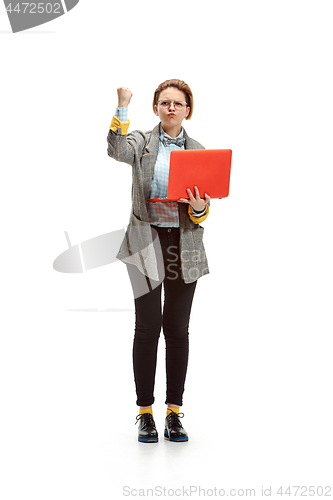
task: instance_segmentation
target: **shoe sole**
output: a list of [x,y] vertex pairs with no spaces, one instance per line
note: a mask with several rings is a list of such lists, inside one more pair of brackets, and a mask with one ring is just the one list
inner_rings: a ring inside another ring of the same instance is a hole
[[158,438],[154,438],[142,439],[138,438],[139,443],[140,442],[147,443],[154,443],[158,442]]
[[189,438],[184,437],[171,439],[168,434],[166,430],[164,433],[164,437],[165,439],[170,441],[173,442],[187,442]]

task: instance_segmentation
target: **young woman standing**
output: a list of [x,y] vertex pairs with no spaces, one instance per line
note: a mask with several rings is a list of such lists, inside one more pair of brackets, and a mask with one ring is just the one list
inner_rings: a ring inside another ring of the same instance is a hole
[[[193,98],[191,90],[184,81],[174,79],[163,82],[154,92],[153,110],[161,122],[151,131],[145,133],[140,131],[128,132],[129,121],[127,113],[132,94],[128,88],[118,87],[118,107],[112,119],[108,136],[108,155],[121,162],[126,162],[132,166],[132,211],[128,228],[117,257],[126,263],[134,294],[136,323],[133,347],[133,363],[137,397],[137,404],[140,408],[137,419],[139,423],[138,438],[139,442],[158,442],[158,435],[152,413],[158,341],[162,327],[166,344],[166,395],[167,413],[165,421],[164,437],[172,441],[188,441],[188,436],[179,419],[184,415],[179,412],[183,396],[188,360],[188,328],[193,297],[198,279],[209,272],[207,260],[202,240],[204,231],[200,224],[208,216],[210,198],[207,193],[200,193],[196,187],[193,194],[188,188],[189,200],[183,198],[179,202],[151,203],[147,199],[167,197],[170,152],[174,149],[204,149],[202,145],[188,136],[182,125],[183,120],[189,119],[193,112]],[[161,291],[164,287],[164,301],[162,309]]]

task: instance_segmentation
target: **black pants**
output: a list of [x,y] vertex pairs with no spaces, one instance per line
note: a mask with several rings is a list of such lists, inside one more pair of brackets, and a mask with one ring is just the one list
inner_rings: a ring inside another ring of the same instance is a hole
[[[166,403],[171,403],[181,406],[187,369],[189,348],[188,329],[192,302],[197,282],[186,284],[182,277],[180,264],[179,245],[179,228],[154,227],[157,230],[162,251],[165,276],[163,282],[149,292],[134,299],[135,303],[135,333],[133,347],[133,363],[137,397],[137,406],[150,406],[154,401],[154,389],[157,353],[158,342],[162,326],[166,344]],[[148,278],[140,272],[136,266],[127,264],[127,266],[135,298],[139,295],[136,291],[142,284],[142,280],[149,282]],[[162,310],[161,290],[164,286],[164,305]]]

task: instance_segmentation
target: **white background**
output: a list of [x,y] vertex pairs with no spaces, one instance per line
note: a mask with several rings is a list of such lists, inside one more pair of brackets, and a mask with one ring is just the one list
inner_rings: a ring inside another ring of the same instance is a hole
[[[0,7],[1,79],[1,381],[0,444],[2,464],[1,495],[4,499],[122,499],[125,485],[139,495],[139,489],[165,487],[166,495],[177,495],[177,488],[194,486],[204,488],[256,488],[256,497],[261,496],[261,487],[272,487],[272,498],[286,498],[274,494],[278,487],[332,485],[332,193],[332,51],[333,41],[331,1],[284,1],[126,2],[82,0],[71,12],[48,24],[12,35],[4,7]],[[64,230],[73,244],[126,226],[130,214],[131,167],[111,160],[106,154],[108,126],[117,103],[116,87],[129,86],[134,93],[130,107],[131,129],[149,130],[159,122],[150,107],[155,87],[168,78],[181,78],[191,85],[195,102],[193,118],[184,124],[189,135],[209,148],[231,148],[233,153],[230,197],[213,201],[205,226],[205,242],[211,273],[199,280],[190,324],[190,359],[184,401],[184,425],[191,438],[186,444],[163,442],[165,407],[164,340],[161,334],[155,396],[154,416],[161,439],[157,446],[137,443],[136,407],[131,355],[134,324],[134,306],[125,267],[121,262],[78,275],[57,273],[52,267],[54,259],[67,248]]]

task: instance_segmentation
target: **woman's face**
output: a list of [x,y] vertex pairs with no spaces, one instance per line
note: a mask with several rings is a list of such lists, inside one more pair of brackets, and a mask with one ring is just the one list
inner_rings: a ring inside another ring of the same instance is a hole
[[[190,108],[185,106],[184,106],[182,110],[176,110],[173,102],[169,107],[164,108],[159,104],[156,106],[155,104],[155,114],[160,118],[162,126],[165,131],[179,127],[180,131],[181,124],[184,118],[186,118],[190,112]],[[161,101],[179,101],[186,102],[186,94],[182,91],[176,88],[172,87],[168,87],[168,88],[160,92],[158,100]]]

